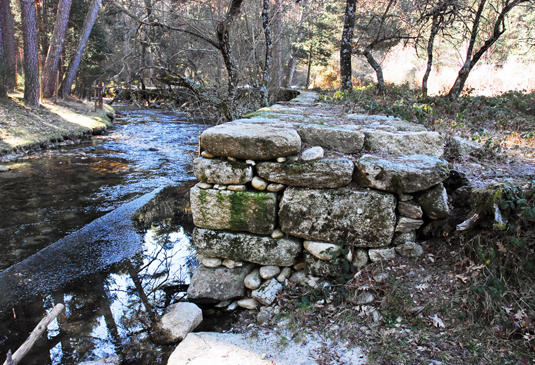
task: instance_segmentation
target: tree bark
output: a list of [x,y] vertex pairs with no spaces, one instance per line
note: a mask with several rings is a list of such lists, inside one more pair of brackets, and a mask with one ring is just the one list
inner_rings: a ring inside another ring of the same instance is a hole
[[282,36],[283,30],[282,7],[282,0],[274,0],[274,7],[271,22],[273,30],[272,32],[273,36],[272,42],[273,46],[272,62],[271,79],[271,88],[276,90],[280,89],[282,83],[281,79],[282,69]]
[[[0,99],[5,99],[7,96],[7,77],[6,62],[0,62]],[[6,60],[6,54],[4,45],[3,26],[4,22],[3,18],[3,14],[0,10],[0,60]],[[1,2],[5,0],[0,0]]]
[[264,106],[269,106],[269,88],[270,76],[272,68],[273,54],[273,46],[272,39],[271,30],[269,22],[269,0],[263,0],[262,19],[262,23],[264,31],[265,39],[265,62],[262,81],[261,90],[264,100]]
[[8,91],[12,91],[16,85],[17,61],[16,57],[18,52],[17,45],[15,38],[15,34],[13,17],[10,6],[10,0],[0,0],[0,12],[2,13],[1,30],[2,32],[4,53],[1,59],[4,60],[3,64],[5,75],[5,86]]
[[21,12],[21,23],[23,36],[24,60],[23,62],[24,68],[25,83],[24,88],[24,95],[23,99],[25,104],[32,107],[38,106],[40,97],[39,68],[39,57],[37,27],[37,22],[35,4],[35,0],[20,0]]
[[354,31],[356,7],[356,0],[347,0],[345,14],[344,29],[343,29],[340,52],[341,85],[341,91],[345,92],[353,90],[352,79],[352,42]]
[[306,85],[305,89],[308,89],[310,84],[311,71],[312,65],[312,61],[313,47],[314,46],[310,45],[308,59],[307,77],[306,81]]
[[439,14],[434,14],[432,18],[432,26],[430,35],[428,40],[427,53],[428,60],[427,61],[427,67],[424,75],[422,81],[422,92],[423,96],[428,96],[428,80],[432,69],[433,61],[433,54],[434,42],[435,38],[439,31]]
[[78,70],[86,44],[90,35],[97,17],[101,4],[101,0],[92,0],[90,7],[83,24],[79,41],[75,53],[74,53],[70,62],[64,79],[60,89],[60,94],[63,97],[69,96],[74,79]]
[[235,105],[235,101],[237,93],[237,89],[239,81],[238,69],[237,62],[233,55],[232,47],[230,41],[230,27],[241,11],[241,6],[244,0],[232,0],[229,8],[224,18],[217,26],[217,36],[219,49],[221,53],[227,70],[228,78],[228,91],[226,105],[223,109],[223,111],[227,120],[231,121],[237,118],[237,113]]
[[292,86],[293,79],[298,60],[296,56],[292,53],[288,62],[283,83],[283,87],[287,88]]
[[42,80],[43,86],[43,97],[50,98],[55,93],[57,85],[56,83],[60,57],[63,49],[72,0],[59,0],[55,26],[54,27],[51,43],[48,50],[45,63],[43,70],[43,76]]
[[379,91],[383,92],[385,89],[385,84],[383,72],[381,65],[376,61],[371,52],[371,49],[367,48],[366,48],[363,53],[371,67],[375,70],[377,79],[377,86],[379,90]]

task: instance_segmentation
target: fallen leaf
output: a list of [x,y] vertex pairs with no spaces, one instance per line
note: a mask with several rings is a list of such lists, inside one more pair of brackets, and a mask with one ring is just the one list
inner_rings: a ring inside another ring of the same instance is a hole
[[441,318],[439,318],[436,314],[428,317],[432,320],[434,326],[440,328],[440,327],[445,328],[445,325]]

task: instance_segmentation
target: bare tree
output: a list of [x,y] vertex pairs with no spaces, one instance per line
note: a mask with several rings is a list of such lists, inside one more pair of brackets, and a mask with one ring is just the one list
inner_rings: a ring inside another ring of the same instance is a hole
[[343,92],[353,90],[352,79],[352,46],[355,23],[356,0],[347,0],[345,14],[344,27],[341,40],[340,55],[341,89]]
[[82,58],[83,53],[97,17],[101,6],[101,0],[92,0],[89,10],[84,20],[79,40],[75,51],[71,59],[60,89],[60,93],[63,97],[67,97],[70,93],[72,86]]
[[[454,84],[447,95],[451,99],[455,99],[459,97],[465,85],[467,79],[471,71],[484,54],[491,48],[506,31],[506,18],[513,8],[521,4],[530,2],[532,0],[501,0],[497,1],[489,0],[477,0],[477,9],[469,9],[475,12],[475,16],[471,22],[470,31],[470,37],[464,63],[459,72]],[[474,54],[475,47],[478,42],[478,38],[482,37],[482,29],[485,25],[493,29]],[[490,13],[486,16],[483,14],[486,10]]]
[[62,52],[66,34],[70,11],[72,0],[60,0],[58,6],[56,20],[50,45],[47,54],[42,76],[43,93],[43,97],[50,98],[55,92],[57,85],[57,75],[60,57]]
[[[0,99],[3,99],[7,97],[7,88],[6,75],[7,77],[6,63],[4,62],[0,62]],[[6,55],[4,44],[3,27],[4,22],[3,18],[3,14],[0,10],[0,60],[4,60]]]
[[272,68],[273,52],[273,45],[271,32],[271,28],[269,22],[269,0],[263,0],[262,19],[262,24],[264,29],[265,39],[265,62],[263,74],[263,78],[261,87],[261,91],[263,95],[264,101],[265,106],[269,106],[269,90],[268,88],[270,80],[270,76]]
[[25,80],[23,101],[29,106],[35,107],[39,105],[40,96],[39,69],[39,58],[38,47],[37,22],[35,4],[35,0],[20,0],[21,12],[21,22],[23,37],[24,61],[24,72]]

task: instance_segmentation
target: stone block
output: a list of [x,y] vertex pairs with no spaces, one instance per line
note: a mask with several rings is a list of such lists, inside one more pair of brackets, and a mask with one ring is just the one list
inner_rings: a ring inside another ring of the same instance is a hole
[[295,155],[299,153],[301,149],[301,139],[296,131],[290,128],[278,128],[267,125],[253,123],[235,122],[231,123],[222,124],[204,131],[200,137],[200,144],[202,148],[217,156],[230,156],[246,160],[267,160],[276,159],[277,157]]
[[276,220],[277,198],[277,194],[269,192],[246,191],[242,192],[228,190],[200,189],[195,185],[190,192],[191,206],[194,224],[201,228],[223,230],[246,231],[259,234],[271,234],[275,228]]
[[378,156],[366,154],[356,161],[355,166],[354,180],[362,186],[385,191],[394,192],[399,194],[406,193],[411,193],[425,190],[445,180],[449,175],[449,170],[446,162],[434,157],[422,155],[398,156]]
[[418,202],[421,206],[424,213],[428,218],[435,219],[442,219],[447,218],[449,214],[448,197],[447,192],[442,182],[434,187],[429,189],[418,196],[417,199]]
[[163,315],[156,325],[154,330],[151,336],[152,340],[159,344],[171,344],[181,341],[202,322],[203,318],[201,309],[196,304],[187,302],[179,302],[168,307]]
[[213,303],[245,297],[245,290],[244,279],[253,269],[253,264],[244,264],[244,265],[233,269],[229,269],[225,267],[211,268],[207,268],[203,266],[196,268],[192,276],[190,284],[187,293],[188,299],[193,302],[204,303]]
[[194,160],[193,167],[194,174],[196,178],[205,183],[218,184],[235,184],[233,185],[245,184],[251,181],[253,177],[253,167],[245,163],[219,160],[215,159],[198,158]]
[[282,163],[270,162],[262,162],[257,164],[257,172],[259,176],[269,181],[292,186],[298,186],[316,188],[336,188],[348,185],[351,181],[354,168],[353,162],[347,159],[342,158],[340,159],[325,159],[314,161],[301,163],[291,162]]
[[298,130],[298,132],[304,142],[313,146],[320,146],[326,149],[351,154],[357,153],[361,151],[363,147],[365,139],[365,135],[360,131],[336,127],[329,127],[311,124],[301,126]]
[[280,204],[279,221],[282,232],[309,240],[348,245],[359,247],[381,247],[388,246],[392,241],[396,219],[395,208],[397,199],[391,194],[369,190],[360,191],[347,188],[333,189],[316,189],[289,187],[285,191]]
[[421,154],[441,158],[444,152],[444,141],[441,135],[436,132],[392,132],[377,130],[369,130],[363,130],[366,137],[365,147],[370,150],[383,152],[394,155],[408,155]]
[[244,233],[234,233],[196,228],[193,230],[192,242],[198,253],[208,256],[228,258],[234,260],[251,262],[264,265],[290,266],[295,264],[302,251],[302,245],[301,240],[293,237],[275,239],[269,236],[261,236]]

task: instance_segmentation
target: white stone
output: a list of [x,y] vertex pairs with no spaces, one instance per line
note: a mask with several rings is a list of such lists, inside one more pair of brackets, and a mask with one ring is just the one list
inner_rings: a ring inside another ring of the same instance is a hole
[[236,261],[230,259],[226,259],[222,261],[222,265],[230,269],[232,269],[236,267],[240,267],[244,264],[242,262]]
[[381,249],[370,249],[368,252],[369,257],[372,262],[378,262],[382,261],[391,260],[395,258],[395,249],[393,248],[383,248]]
[[203,266],[204,265],[206,267],[213,268],[218,267],[222,264],[222,260],[221,258],[213,257],[208,257],[203,255],[199,255],[199,260]]
[[304,248],[314,256],[321,260],[331,260],[334,258],[339,256],[341,252],[340,246],[335,244],[313,241],[304,241],[303,244]]
[[214,158],[214,155],[210,153],[207,151],[202,151],[201,156],[205,158],[211,159]]
[[256,299],[250,298],[245,298],[237,301],[237,305],[240,307],[251,310],[258,308],[259,304],[259,303]]
[[271,235],[272,238],[274,239],[278,239],[284,237],[284,233],[278,228],[276,229],[275,229]]
[[220,302],[213,307],[217,308],[222,308],[227,307],[233,302],[229,300],[224,301]]
[[169,344],[183,340],[189,332],[193,331],[203,320],[202,311],[198,306],[193,303],[185,302],[179,302],[168,307],[157,326],[159,334],[158,339],[160,343],[165,343]]
[[235,191],[244,191],[246,190],[246,186],[244,185],[228,185],[227,188],[228,190]]
[[324,157],[324,151],[322,147],[317,146],[308,149],[302,152],[301,159],[304,161],[311,161],[320,159]]
[[285,157],[279,157],[275,160],[279,163],[283,163],[287,161],[287,158]]
[[237,301],[235,301],[230,304],[229,305],[225,310],[228,311],[232,311],[236,310],[238,306]]
[[284,267],[281,271],[281,272],[276,278],[277,281],[281,283],[284,283],[290,276],[292,272],[291,268],[289,267]]
[[274,301],[278,293],[282,290],[282,286],[276,279],[272,278],[271,280],[267,280],[256,290],[252,291],[251,296],[259,302],[264,305],[271,305]]
[[252,290],[258,289],[262,283],[262,279],[259,272],[259,269],[255,269],[245,277],[244,282],[245,287]]
[[226,190],[227,188],[227,186],[225,185],[220,185],[216,188],[219,190]]
[[264,279],[270,279],[278,275],[281,271],[279,267],[274,265],[270,265],[266,266],[262,266],[259,271],[260,276]]
[[283,184],[271,183],[267,186],[267,191],[272,192],[278,192],[284,190],[285,187],[287,187]]
[[424,223],[423,220],[419,219],[415,219],[404,217],[399,217],[395,230],[395,232],[398,232],[405,233],[413,231],[417,229]]
[[238,160],[234,157],[229,156],[228,158],[227,156],[227,160],[231,162],[235,162]]
[[209,189],[213,187],[213,184],[206,183],[202,182],[201,182],[197,184],[197,188],[198,187],[201,189]]
[[252,180],[252,182],[251,183],[254,188],[261,191],[266,190],[266,189],[268,185],[267,181],[257,176],[255,176]]
[[253,166],[257,163],[253,160],[246,160],[246,164],[253,165]]

